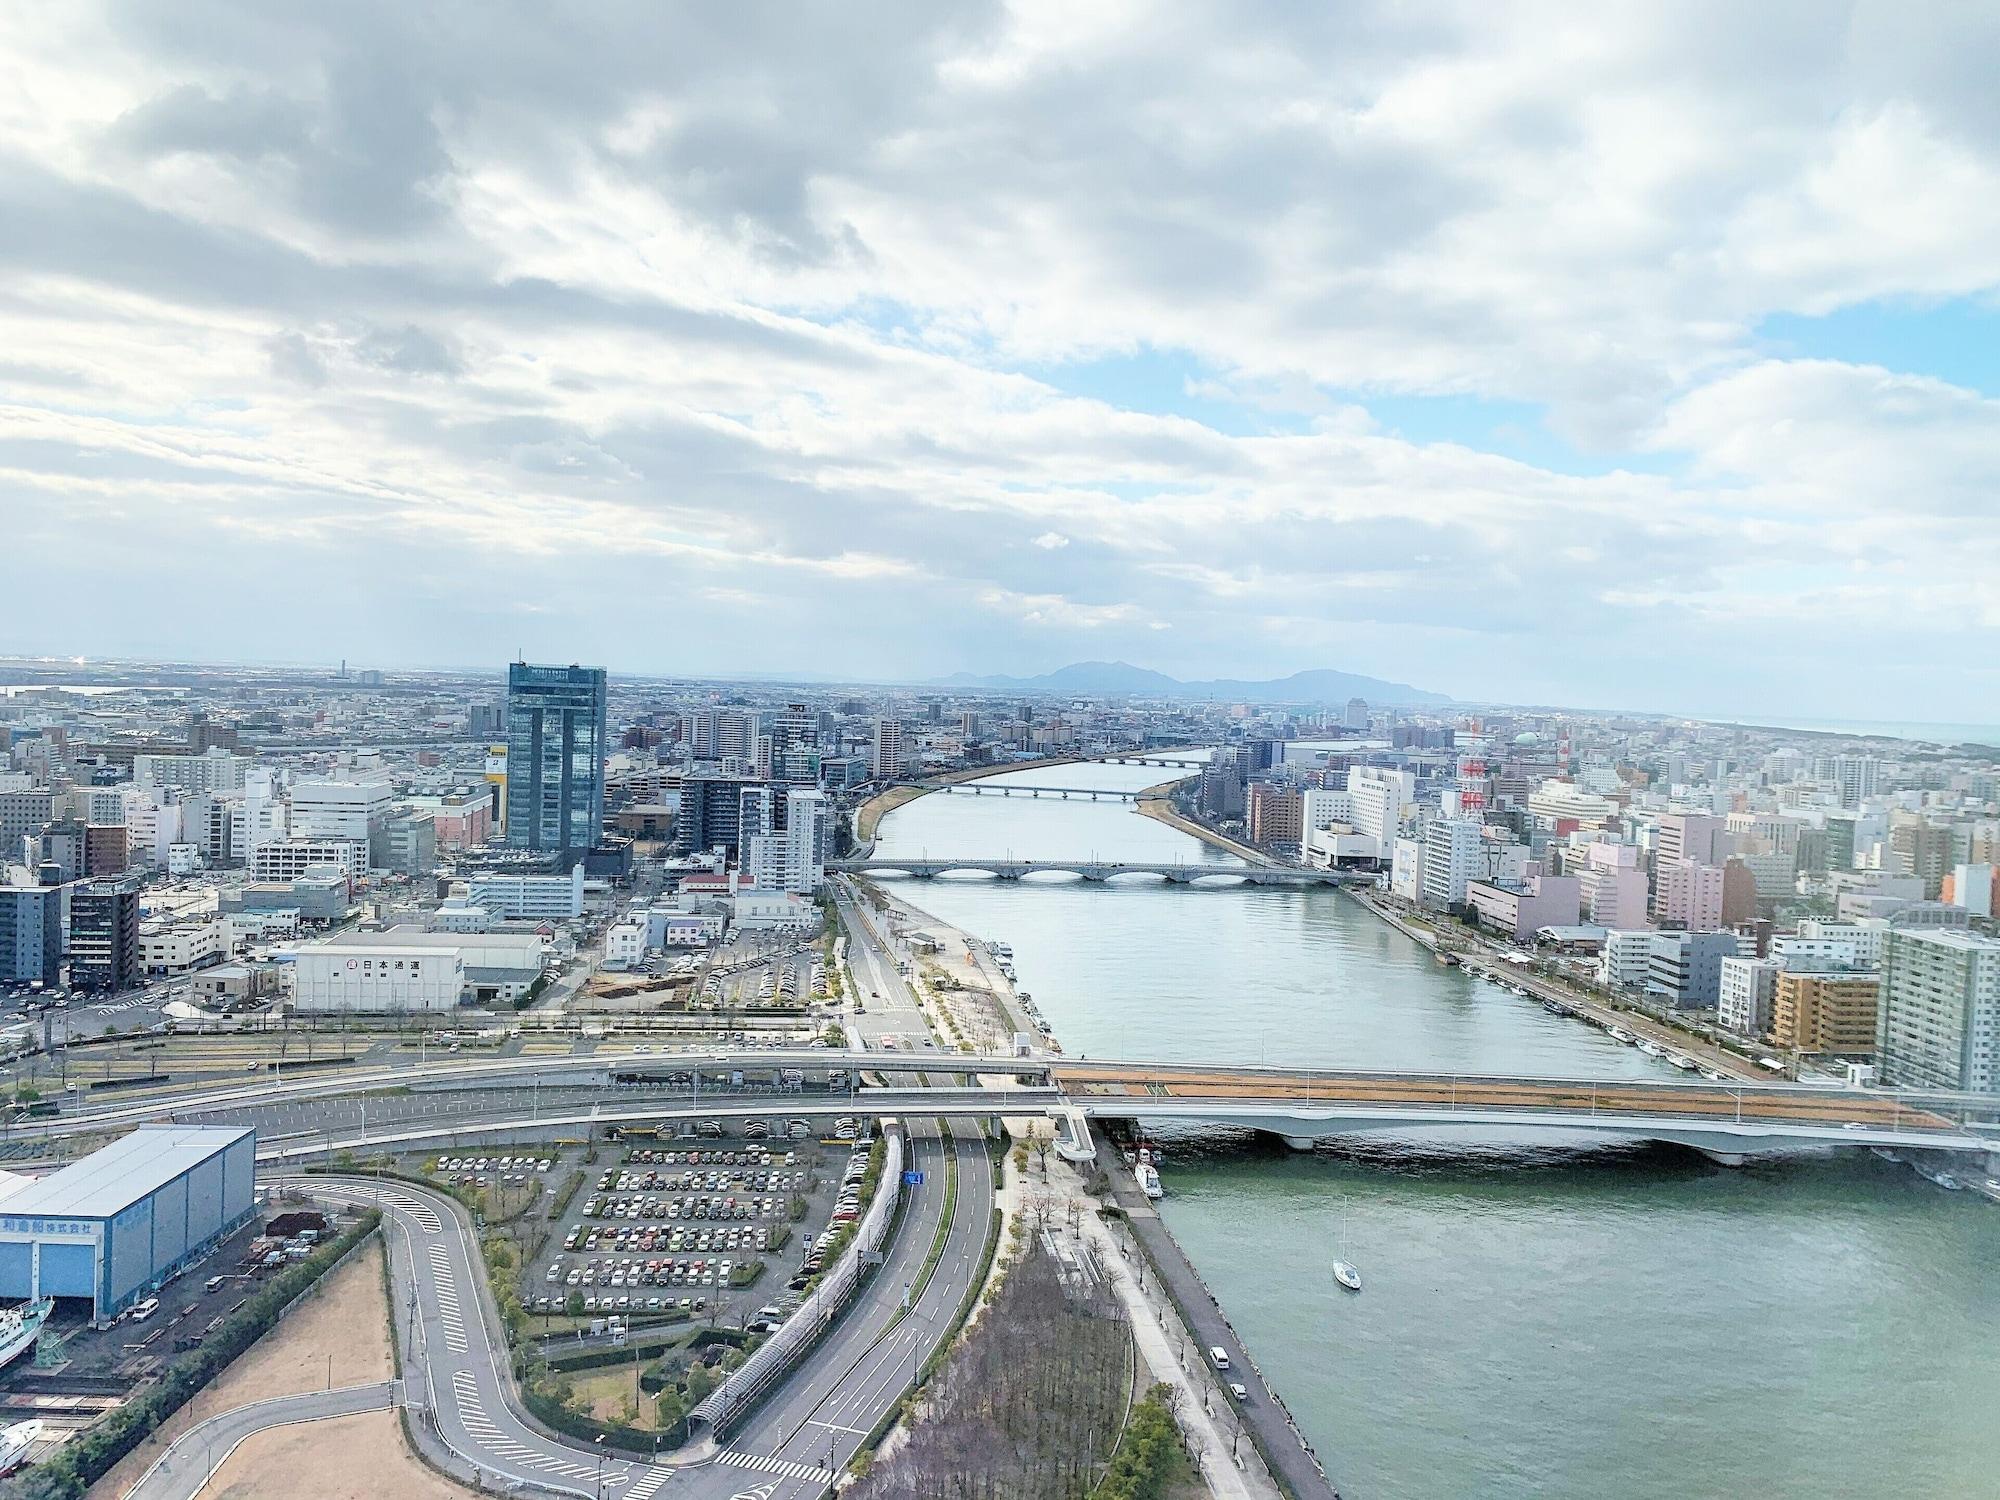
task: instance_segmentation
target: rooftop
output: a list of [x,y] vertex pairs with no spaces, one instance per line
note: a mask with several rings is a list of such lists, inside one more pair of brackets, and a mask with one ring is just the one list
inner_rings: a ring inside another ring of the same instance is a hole
[[254,1138],[254,1131],[243,1127],[143,1126],[85,1158],[8,1195],[0,1206],[0,1213],[10,1216],[109,1217],[243,1138]]

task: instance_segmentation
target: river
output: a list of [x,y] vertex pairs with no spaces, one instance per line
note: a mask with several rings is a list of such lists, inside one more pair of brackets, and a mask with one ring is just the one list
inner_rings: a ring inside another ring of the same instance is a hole
[[[2000,1496],[2000,1209],[1870,1157],[1815,1155],[1727,1170],[1683,1151],[1526,1136],[1369,1138],[1302,1155],[1251,1136],[1174,1142],[1166,1169],[1165,1217],[1348,1498],[1570,1496]],[[1430,961],[1422,949],[1336,891],[956,878],[902,887],[921,906],[975,934],[1011,943],[1019,976],[1072,1054],[1592,1076],[1646,1076],[1661,1066],[1589,1027]],[[1121,804],[932,794],[884,820],[878,853],[1237,862]],[[1164,774],[1138,767],[1064,766],[1062,784],[1136,788]],[[1343,1246],[1368,1279],[1359,1296],[1332,1287],[1326,1264]]]

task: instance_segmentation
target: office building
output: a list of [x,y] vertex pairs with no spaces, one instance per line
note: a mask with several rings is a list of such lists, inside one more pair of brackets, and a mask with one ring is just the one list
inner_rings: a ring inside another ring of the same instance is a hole
[[383,865],[383,831],[396,800],[395,786],[385,772],[348,778],[301,780],[291,788],[289,826],[292,838],[355,841],[367,848],[371,868]]
[[1469,818],[1435,818],[1423,827],[1421,839],[1420,901],[1427,906],[1444,909],[1464,904],[1468,882],[1489,874],[1482,856],[1483,826],[1478,820]]
[[1990,862],[1957,864],[1946,878],[1943,899],[1966,910],[1974,917],[1993,918],[2000,909],[2000,867]]
[[22,858],[23,840],[37,837],[54,819],[54,795],[47,790],[13,789],[0,792],[0,865]]
[[218,747],[199,754],[136,754],[132,761],[135,786],[147,789],[171,789],[187,792],[225,792],[242,790],[252,761]]
[[564,921],[580,916],[583,909],[584,866],[580,861],[561,874],[486,872],[471,875],[467,882],[467,901],[505,920]]
[[66,920],[67,887],[33,884],[0,884],[0,984],[56,983],[60,978]]
[[94,881],[74,888],[70,901],[70,980],[76,988],[113,992],[135,986],[139,981],[138,947],[139,887],[136,881]]
[[1723,925],[1725,879],[1722,867],[1686,859],[1677,859],[1659,864],[1656,916],[1660,924],[1696,931],[1715,930]]
[[392,812],[384,818],[379,834],[381,853],[376,863],[382,870],[415,878],[435,871],[438,840],[434,816],[427,810],[405,807]]
[[1725,820],[1721,817],[1681,812],[1662,814],[1657,823],[1655,849],[1655,918],[1666,921],[1667,871],[1682,860],[1720,868],[1728,848]]
[[1801,1052],[1853,1056],[1873,1056],[1876,1048],[1882,976],[1873,970],[1822,969],[1784,970],[1775,985],[1772,1038],[1776,1045]]
[[1922,880],[1925,900],[1936,900],[1941,893],[1944,881],[1952,866],[1952,829],[1914,814],[1900,811],[1893,815],[1889,832],[1891,854],[1895,871]]
[[293,880],[309,872],[332,868],[349,880],[361,880],[368,869],[367,843],[361,840],[288,837],[269,842],[259,847],[250,861],[252,879],[262,882]]
[[604,761],[607,745],[607,677],[603,668],[512,663],[509,668],[506,792],[506,836],[511,846],[540,851],[559,851],[565,858],[578,857],[600,841],[604,816]]
[[73,1164],[24,1186],[0,1202],[0,1297],[28,1300],[49,1297],[88,1300],[93,1323],[111,1319],[246,1222],[254,1209],[256,1134],[253,1129],[222,1126],[151,1125],[140,1128]]
[[1352,802],[1352,821],[1356,831],[1375,840],[1381,858],[1389,858],[1401,829],[1406,810],[1415,803],[1415,777],[1411,772],[1389,768],[1362,766],[1351,768],[1347,774],[1347,788]]
[[[742,819],[748,793],[770,793],[768,784],[749,778],[718,776],[690,776],[682,782],[674,828],[676,846],[688,852],[705,853],[720,848],[729,856],[740,856],[743,836]],[[752,812],[753,824],[761,821],[768,806],[761,797],[752,794],[747,803]],[[768,804],[772,823],[776,822],[776,803]],[[753,836],[761,829],[753,825]]]
[[1633,930],[1647,926],[1648,880],[1639,860],[1640,852],[1636,846],[1599,841],[1591,844],[1579,875],[1582,920],[1605,929]]
[[1655,932],[1649,928],[1606,932],[1599,960],[1599,979],[1607,988],[1637,990],[1645,988],[1651,973],[1652,942]]
[[1782,966],[1778,959],[1734,956],[1722,959],[1719,971],[1717,1011],[1720,1025],[1742,1036],[1761,1037],[1771,1029],[1777,983]]
[[2000,940],[1962,927],[1891,927],[1887,937],[1876,1040],[1881,1082],[1894,1087],[2000,1093]]
[[1579,921],[1580,882],[1576,877],[1531,875],[1521,880],[1468,880],[1466,887],[1466,903],[1479,922],[1518,943],[1529,944],[1543,927],[1572,927]]
[[1678,1009],[1709,1009],[1718,1005],[1722,959],[1738,955],[1738,938],[1731,932],[1655,932],[1647,980],[1647,991]]

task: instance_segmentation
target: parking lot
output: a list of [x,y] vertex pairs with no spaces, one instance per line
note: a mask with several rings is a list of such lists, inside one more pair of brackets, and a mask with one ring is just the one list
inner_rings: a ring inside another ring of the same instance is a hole
[[528,1311],[546,1316],[567,1313],[628,1324],[683,1318],[750,1329],[790,1310],[805,1280],[818,1266],[818,1246],[836,1215],[853,1211],[840,1202],[851,1153],[847,1146],[808,1139],[685,1139],[623,1142],[613,1153],[602,1149],[541,1253],[524,1268],[521,1299]]

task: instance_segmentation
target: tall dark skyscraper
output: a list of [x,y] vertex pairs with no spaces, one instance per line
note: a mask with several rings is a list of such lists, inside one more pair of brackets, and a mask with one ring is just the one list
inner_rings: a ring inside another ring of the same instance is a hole
[[514,847],[579,854],[599,843],[604,815],[604,763],[607,729],[607,676],[603,668],[510,664],[507,709],[507,838]]

